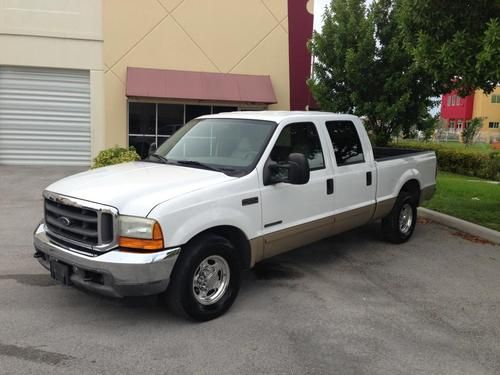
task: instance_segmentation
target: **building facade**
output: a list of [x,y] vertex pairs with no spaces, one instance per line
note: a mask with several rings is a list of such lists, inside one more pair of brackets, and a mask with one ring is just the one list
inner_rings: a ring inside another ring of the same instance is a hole
[[71,1],[59,0],[36,1],[32,0],[5,0],[0,3],[0,82],[0,164],[59,164],[88,165],[92,155],[104,147],[104,81],[102,19],[102,5],[100,0]]
[[476,92],[474,99],[473,117],[478,117],[483,119],[483,126],[481,130],[481,136],[486,141],[494,141],[492,140],[500,141],[500,87],[497,86],[495,90],[490,95],[485,95],[481,92]]
[[204,114],[235,110],[264,109],[305,109],[311,99],[305,82],[310,75],[310,58],[306,44],[312,33],[312,0],[156,0],[5,0],[0,3],[0,94],[0,164],[53,164],[88,165],[101,149],[117,145],[133,145],[144,157],[151,143],[161,144],[176,130],[192,118]]
[[441,99],[441,118],[445,121],[448,131],[452,133],[460,133],[467,126],[471,119],[478,117],[483,119],[483,125],[480,132],[480,138],[482,141],[489,142],[500,140],[500,131],[499,127],[500,117],[500,87],[496,87],[492,94],[486,95],[481,90],[477,90],[471,95],[462,98],[455,92],[453,92],[443,95]]

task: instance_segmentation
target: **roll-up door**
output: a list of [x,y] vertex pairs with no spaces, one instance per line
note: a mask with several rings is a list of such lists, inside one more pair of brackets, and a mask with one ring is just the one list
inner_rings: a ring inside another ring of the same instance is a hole
[[0,67],[0,164],[37,165],[90,165],[90,79],[88,71],[37,68],[4,67]]

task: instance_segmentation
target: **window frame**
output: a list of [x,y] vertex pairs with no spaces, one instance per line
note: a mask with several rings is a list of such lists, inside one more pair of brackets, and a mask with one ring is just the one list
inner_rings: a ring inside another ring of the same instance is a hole
[[298,121],[290,122],[284,125],[279,131],[279,133],[276,138],[270,149],[269,153],[267,157],[267,162],[272,161],[271,156],[273,150],[281,135],[286,128],[293,125],[304,124],[308,124],[313,127],[316,133],[321,150],[322,157],[323,161],[323,166],[321,167],[310,168],[310,172],[320,171],[321,170],[326,169],[326,161],[325,157],[324,146],[321,140],[320,130],[318,126],[314,121]]

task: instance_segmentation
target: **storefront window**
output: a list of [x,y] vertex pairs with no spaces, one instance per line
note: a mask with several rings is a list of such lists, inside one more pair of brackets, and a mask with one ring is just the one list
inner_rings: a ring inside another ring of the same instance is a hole
[[145,158],[148,154],[151,144],[155,143],[158,147],[180,128],[189,121],[199,116],[207,114],[236,111],[240,108],[236,106],[180,104],[129,102],[129,127],[128,136],[129,145],[134,147],[142,158]]
[[180,104],[158,104],[158,134],[157,145],[158,147],[167,139],[181,127],[184,125],[184,105]]

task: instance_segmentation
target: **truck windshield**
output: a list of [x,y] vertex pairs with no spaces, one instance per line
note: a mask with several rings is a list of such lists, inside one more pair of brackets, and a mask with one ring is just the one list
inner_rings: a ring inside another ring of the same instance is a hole
[[273,122],[247,119],[194,119],[181,128],[156,150],[155,154],[171,162],[187,166],[199,167],[237,174],[244,172],[255,165],[268,142],[277,124]]

